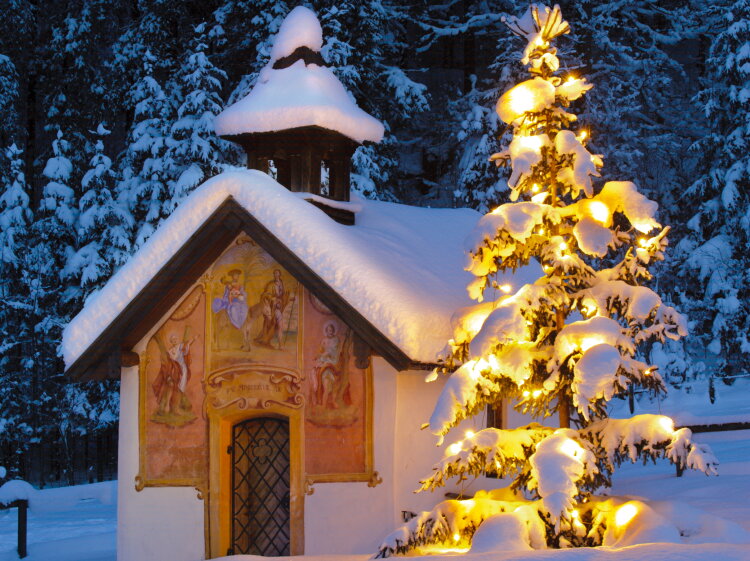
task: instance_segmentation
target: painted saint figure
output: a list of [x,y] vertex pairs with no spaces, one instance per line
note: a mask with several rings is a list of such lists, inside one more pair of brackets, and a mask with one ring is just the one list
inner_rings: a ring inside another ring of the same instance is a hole
[[222,277],[221,282],[225,287],[223,297],[213,299],[212,306],[213,313],[218,313],[223,310],[225,310],[231,324],[237,329],[242,329],[248,315],[248,306],[246,290],[240,280],[242,273],[241,269],[232,269],[226,276]]
[[197,335],[189,339],[187,327],[182,342],[174,332],[169,338],[169,346],[166,347],[160,337],[156,337],[161,352],[160,359],[160,368],[152,387],[157,403],[156,410],[152,417],[153,421],[177,427],[182,426],[196,418],[192,410],[192,406],[186,393],[188,382],[191,376],[190,364],[191,360],[190,352],[192,344],[196,341]]
[[261,295],[260,303],[263,319],[263,323],[259,334],[255,339],[256,343],[260,344],[267,347],[273,347],[272,342],[275,336],[276,340],[275,349],[282,349],[284,342],[284,327],[283,314],[290,300],[290,296],[286,290],[279,269],[274,269],[273,274],[273,279],[267,283]]
[[327,322],[324,328],[324,334],[320,342],[317,354],[313,362],[313,403],[324,408],[340,409],[351,404],[348,371],[346,367],[343,349],[344,343],[336,333],[336,325],[332,322]]

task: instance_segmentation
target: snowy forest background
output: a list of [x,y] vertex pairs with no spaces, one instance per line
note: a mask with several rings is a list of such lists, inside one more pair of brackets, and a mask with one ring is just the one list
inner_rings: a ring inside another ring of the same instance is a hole
[[[227,166],[243,165],[243,154],[213,134],[212,118],[224,107],[247,93],[268,57],[271,38],[294,3],[275,0],[2,0],[0,27],[0,345],[0,466],[37,484],[63,484],[110,476],[114,465],[118,400],[116,382],[66,384],[57,350],[63,326],[192,189]],[[559,2],[574,31],[560,41],[571,73],[585,76],[596,86],[577,108],[582,124],[591,131],[590,151],[606,153],[604,172],[610,179],[635,179],[643,193],[660,203],[660,222],[672,225],[670,252],[655,272],[660,294],[690,318],[690,336],[670,349],[655,345],[651,358],[672,385],[689,385],[694,378],[721,378],[724,384],[747,373],[750,356],[748,329],[750,119],[750,1],[577,0]],[[488,158],[511,138],[493,109],[499,95],[521,77],[520,52],[523,46],[502,23],[503,16],[522,14],[529,2],[513,0],[318,0],[304,3],[317,12],[324,29],[324,57],[361,106],[386,124],[386,138],[380,145],[363,147],[355,155],[353,185],[361,195],[419,205],[470,206],[485,212],[508,198],[505,177]]]

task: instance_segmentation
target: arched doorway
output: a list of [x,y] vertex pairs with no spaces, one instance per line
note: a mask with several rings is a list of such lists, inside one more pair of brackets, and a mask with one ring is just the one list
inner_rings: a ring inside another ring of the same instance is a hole
[[290,554],[291,533],[290,528],[290,440],[288,419],[281,419],[273,417],[256,417],[238,423],[232,426],[231,460],[231,554],[250,554],[266,556],[282,556]]

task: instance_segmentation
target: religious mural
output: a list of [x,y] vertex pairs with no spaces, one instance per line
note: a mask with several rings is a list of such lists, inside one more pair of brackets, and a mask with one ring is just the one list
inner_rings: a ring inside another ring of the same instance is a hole
[[266,364],[293,369],[299,369],[298,336],[299,326],[298,283],[249,237],[241,235],[213,266],[208,276],[211,296],[211,335],[210,371],[229,366]]
[[240,235],[215,263],[207,276],[212,296],[209,327],[210,331],[210,373],[206,379],[207,407],[216,410],[234,405],[242,409],[263,409],[274,403],[299,408],[304,404],[304,398],[301,392],[299,313],[299,284],[248,236]]
[[142,363],[141,392],[141,474],[137,485],[204,485],[207,480],[208,448],[208,418],[223,417],[225,411],[259,411],[272,406],[304,411],[304,471],[314,481],[367,480],[372,471],[372,396],[370,370],[356,368],[353,353],[353,332],[247,235],[242,234],[230,245],[148,341]]
[[367,423],[371,415],[369,371],[356,368],[354,364],[353,347],[353,332],[313,295],[306,291],[304,314],[304,328],[305,332],[304,359],[306,367],[306,404],[305,411],[306,471],[309,476],[324,475],[333,477],[344,474],[364,474],[369,470],[370,448]]
[[146,347],[142,363],[141,384],[141,429],[142,433],[140,485],[180,482],[189,486],[203,481],[206,475],[207,459],[205,454],[206,440],[206,419],[203,413],[204,336],[205,328],[205,296],[202,286],[197,286],[184,298],[166,321],[151,337]]

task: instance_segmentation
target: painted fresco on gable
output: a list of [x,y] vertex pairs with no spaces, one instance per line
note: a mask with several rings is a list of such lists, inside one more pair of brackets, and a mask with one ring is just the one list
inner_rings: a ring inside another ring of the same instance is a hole
[[247,411],[281,407],[300,411],[304,422],[304,472],[311,481],[372,481],[372,370],[355,367],[353,332],[348,326],[300,284],[253,240],[242,234],[228,247],[147,342],[141,363],[141,466],[136,488],[152,485],[188,485],[202,487],[208,482],[209,421]]
[[321,302],[306,290],[304,314],[304,328],[305,334],[304,355],[306,384],[305,429],[306,453],[306,471],[308,475],[340,476],[366,473],[369,469],[371,431],[367,427],[371,416],[371,395],[369,371],[355,367],[353,353],[353,332]]
[[296,280],[282,268],[261,248],[247,236],[241,234],[214,264],[209,275],[211,302],[210,370],[214,371],[238,365],[270,365],[286,369],[298,369],[299,320],[298,297],[299,286]]
[[206,475],[206,438],[207,424],[203,409],[204,341],[206,304],[203,287],[199,285],[192,289],[163,324],[148,340],[142,362],[141,383],[141,485],[176,483],[192,485],[204,480]]

